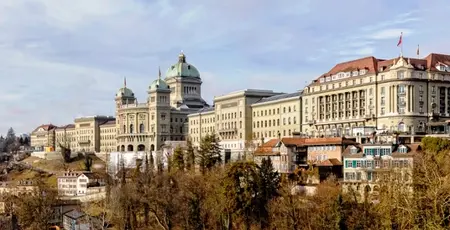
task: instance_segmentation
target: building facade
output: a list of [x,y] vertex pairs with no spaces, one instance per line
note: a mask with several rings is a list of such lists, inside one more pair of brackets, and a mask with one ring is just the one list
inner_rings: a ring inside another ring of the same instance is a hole
[[208,134],[215,133],[219,138],[221,147],[226,154],[232,154],[234,158],[243,153],[250,143],[254,141],[253,130],[253,120],[252,105],[266,98],[282,94],[267,90],[246,89],[220,96],[214,97],[214,108],[199,111],[188,115],[189,123],[189,134],[194,146],[199,146],[202,138]]
[[331,136],[352,135],[351,127],[362,126],[372,126],[380,130],[398,131],[411,134],[426,132],[426,123],[430,120],[448,119],[450,110],[450,72],[450,56],[433,53],[422,59],[417,59],[402,57],[386,60],[369,57],[338,64],[332,69],[315,80],[304,89],[302,106],[303,114],[302,131],[312,136]]
[[105,186],[105,182],[103,178],[99,175],[95,173],[89,172],[78,172],[68,171],[70,172],[65,172],[57,178],[58,190],[58,194],[61,196],[85,196],[91,193],[93,193],[89,191],[96,187]]
[[31,145],[35,151],[44,151],[46,147],[48,152],[61,150],[61,145],[72,150],[72,152],[108,152],[117,151],[126,152],[159,150],[166,141],[185,141],[188,134],[187,121],[187,114],[201,110],[210,106],[201,98],[201,88],[202,82],[199,71],[192,65],[186,62],[186,57],[182,52],[178,58],[178,62],[168,67],[164,81],[160,72],[158,78],[149,85],[145,102],[139,103],[132,90],[126,86],[126,78],[122,88],[119,89],[115,96],[115,117],[105,116],[80,117],[75,119],[74,124],[57,127],[53,125],[42,125],[32,132],[31,139]]
[[345,192],[355,192],[358,198],[362,199],[367,194],[371,200],[376,200],[381,190],[385,189],[384,186],[393,186],[395,182],[401,187],[412,191],[413,155],[421,150],[419,143],[407,144],[401,144],[397,142],[378,142],[374,141],[370,143],[349,146],[344,153],[344,166],[343,171],[344,175],[343,188]]

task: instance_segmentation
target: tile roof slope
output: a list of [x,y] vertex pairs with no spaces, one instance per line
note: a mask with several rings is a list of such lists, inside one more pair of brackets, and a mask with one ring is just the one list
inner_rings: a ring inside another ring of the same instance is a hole
[[[400,58],[401,57],[396,57],[398,58],[395,58],[387,60],[379,60],[377,66],[378,64],[378,70],[379,72],[388,71],[390,68],[394,63],[394,61],[397,62]],[[424,67],[425,68],[427,68],[427,62],[425,59],[421,59],[404,57],[403,58],[412,64],[416,69],[420,69],[417,67],[420,65]]]
[[284,99],[290,98],[297,97],[301,96],[301,92],[296,92],[294,93],[284,94],[272,96],[270,97],[266,97],[261,99],[255,103],[253,104],[257,104],[267,102],[279,100]]
[[349,61],[336,64],[331,70],[317,78],[313,83],[317,83],[319,79],[325,76],[330,76],[336,74],[340,72],[347,72],[356,70],[367,69],[369,74],[370,73],[376,73],[377,71],[377,63],[382,60],[379,60],[372,56],[371,56],[363,58]]
[[35,132],[41,128],[43,128],[45,132],[46,131],[48,131],[56,128],[58,127],[52,124],[44,124],[39,126],[34,130],[32,131]]
[[441,63],[445,64],[450,66],[450,55],[442,54],[432,53],[430,54],[424,58],[427,62],[427,68],[432,71],[438,71],[440,70],[436,69],[436,64]]
[[257,148],[254,155],[259,156],[276,155],[280,153],[278,152],[273,152],[273,149],[279,141],[279,139],[272,139],[267,142],[266,142]]
[[[342,154],[344,157],[353,158],[358,158],[363,157],[363,147],[366,146],[370,146],[372,145],[361,144],[359,145],[353,145],[349,146],[344,150]],[[396,157],[403,156],[411,156],[414,154],[422,151],[420,143],[413,143],[411,144],[402,144],[407,147],[408,147],[408,153],[399,153],[396,148],[392,153],[392,156],[398,156]],[[358,150],[356,154],[352,154],[350,151],[353,146],[355,146]]]
[[318,163],[317,166],[341,166],[342,164],[343,163],[339,160],[335,158],[331,158],[326,160],[325,160]]

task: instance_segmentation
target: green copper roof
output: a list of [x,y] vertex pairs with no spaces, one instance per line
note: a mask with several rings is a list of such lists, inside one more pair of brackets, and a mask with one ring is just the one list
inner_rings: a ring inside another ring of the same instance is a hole
[[175,64],[169,67],[169,68],[166,73],[166,78],[179,77],[190,77],[199,78],[200,74],[198,70],[192,65],[188,63],[186,63],[186,58],[185,56],[182,52],[179,56],[179,61]]
[[134,94],[131,89],[130,89],[125,86],[125,87],[118,89],[120,90],[116,93],[116,97],[134,97]]
[[169,87],[164,80],[158,78],[158,79],[153,81],[150,86],[149,88],[150,90],[163,89],[170,89]]

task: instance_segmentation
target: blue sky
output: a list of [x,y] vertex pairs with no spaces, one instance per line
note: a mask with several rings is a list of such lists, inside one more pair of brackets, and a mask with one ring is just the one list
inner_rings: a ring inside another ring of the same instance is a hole
[[123,84],[123,77],[127,76],[127,84],[135,93],[141,102],[145,102],[147,86],[157,77],[159,65],[164,73],[170,64],[175,63],[180,50],[184,50],[188,62],[196,66],[201,73],[203,81],[203,97],[211,103],[213,96],[244,88],[261,88],[291,93],[304,87],[305,83],[325,72],[339,62],[372,55],[381,58],[391,58],[399,55],[399,50],[396,45],[400,31],[404,33],[404,55],[415,56],[417,44],[421,46],[421,54],[426,55],[431,52],[450,53],[449,39],[450,35],[446,22],[450,19],[448,0],[432,0],[428,1],[412,0],[395,1],[389,0],[278,0],[226,0],[159,0],[155,1],[137,0],[0,0],[0,80],[4,87],[0,101],[2,108],[0,112],[0,133],[5,133],[11,125],[18,133],[30,132],[38,125],[51,122],[57,126],[73,122],[74,117],[95,114],[114,115],[114,94]]

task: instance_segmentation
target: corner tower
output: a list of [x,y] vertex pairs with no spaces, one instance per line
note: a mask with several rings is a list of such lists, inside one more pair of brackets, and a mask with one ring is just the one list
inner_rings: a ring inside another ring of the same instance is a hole
[[159,150],[166,140],[170,140],[170,131],[171,109],[170,102],[171,90],[169,86],[165,81],[161,79],[161,74],[159,71],[159,75],[157,80],[153,81],[149,87],[148,94],[149,115],[150,117],[149,122],[150,150],[152,151]]
[[170,101],[170,105],[175,108],[186,107],[190,109],[200,109],[208,106],[208,104],[202,99],[201,94],[201,87],[202,83],[199,72],[196,67],[186,62],[186,58],[185,53],[181,52],[178,57],[178,62],[170,66],[166,73],[165,81],[171,89]]
[[124,78],[124,83],[123,87],[119,89],[115,96],[115,102],[116,106],[115,111],[116,122],[117,134],[126,132],[124,125],[126,124],[125,118],[126,117],[122,114],[121,109],[128,106],[129,105],[136,104],[137,100],[132,90],[128,88],[127,87],[126,82],[126,78]]

